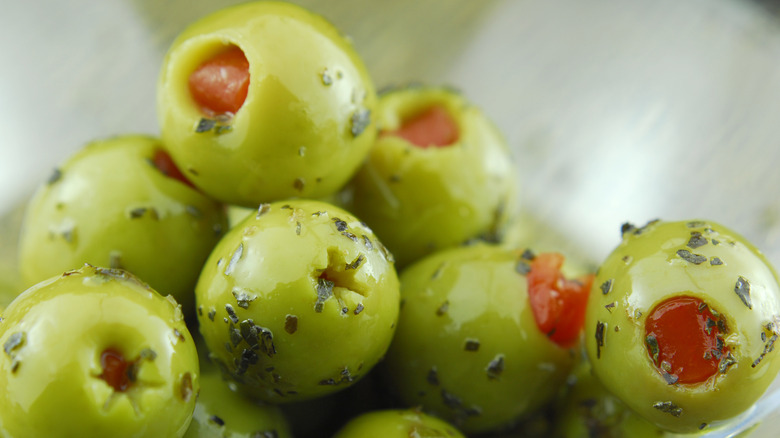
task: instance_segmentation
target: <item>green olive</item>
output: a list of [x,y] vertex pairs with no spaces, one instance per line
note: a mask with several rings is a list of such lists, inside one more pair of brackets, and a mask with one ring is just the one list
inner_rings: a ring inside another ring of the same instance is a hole
[[196,297],[200,330],[213,357],[245,393],[266,401],[279,402],[303,400],[331,393],[347,387],[367,373],[384,354],[393,336],[399,308],[399,287],[396,272],[385,247],[366,226],[344,210],[322,202],[310,200],[296,200],[261,205],[256,213],[231,229],[213,251],[202,272],[196,288]]
[[0,353],[0,436],[19,437],[136,437],[140,436],[181,437],[189,425],[199,389],[199,367],[195,343],[186,327],[181,310],[172,298],[164,298],[126,271],[87,266],[37,284],[17,297],[4,312],[5,319],[0,323],[0,343],[4,351]]
[[381,438],[437,437],[444,438],[466,438],[454,426],[438,418],[413,409],[402,410],[390,409],[365,413],[351,420],[336,433],[333,438],[362,438],[366,437]]
[[[298,6],[284,2],[257,1],[223,9],[192,24],[177,37],[165,58],[158,86],[157,105],[162,134],[174,160],[193,182],[206,193],[224,202],[252,207],[260,203],[292,197],[320,197],[334,192],[343,186],[364,159],[377,133],[372,120],[376,102],[374,87],[365,67],[347,39],[325,19]],[[189,85],[193,73],[203,64],[226,50],[240,50],[248,63],[249,82],[245,99],[237,111],[213,116],[207,115],[194,99]]]
[[573,362],[571,350],[560,347],[539,330],[534,319],[528,296],[528,281],[520,266],[525,264],[523,253],[485,244],[479,244],[446,250],[427,257],[406,269],[401,275],[402,306],[395,338],[385,360],[385,369],[389,383],[407,406],[421,406],[426,411],[449,421],[467,433],[485,432],[509,426],[551,401],[566,377]]
[[563,400],[556,405],[554,422],[555,430],[553,436],[560,438],[600,437],[605,438],[660,438],[672,436],[627,408],[621,401],[610,394],[592,374],[591,364],[584,358],[575,368],[568,381]]
[[[394,255],[399,267],[403,267],[431,252],[453,246],[478,237],[495,238],[508,218],[514,214],[518,183],[510,152],[501,134],[484,114],[461,95],[445,88],[411,87],[391,91],[380,96],[377,118],[380,134],[367,160],[345,189],[348,193],[346,207],[368,223],[383,240]],[[457,136],[451,143],[440,146],[422,147],[395,133],[404,126],[404,121],[429,108],[442,108],[455,125]]]
[[176,172],[158,140],[146,136],[130,135],[93,142],[71,157],[37,192],[28,206],[20,237],[20,271],[24,282],[31,285],[87,263],[131,271],[164,295],[171,294],[186,310],[192,308],[194,301],[193,289],[203,263],[227,226],[226,217],[222,207],[176,177]]
[[288,438],[292,437],[287,422],[279,407],[253,401],[236,392],[232,386],[223,379],[218,369],[202,365],[202,373],[200,379],[200,391],[193,415],[193,420],[183,438]]
[[623,226],[623,240],[604,262],[593,285],[586,313],[586,347],[595,374],[605,387],[629,407],[652,423],[672,432],[685,433],[711,429],[746,410],[763,394],[780,370],[780,358],[774,344],[780,333],[780,288],[777,275],[762,254],[740,235],[722,225],[708,221],[694,220],[674,222],[654,221],[640,228],[627,224]]

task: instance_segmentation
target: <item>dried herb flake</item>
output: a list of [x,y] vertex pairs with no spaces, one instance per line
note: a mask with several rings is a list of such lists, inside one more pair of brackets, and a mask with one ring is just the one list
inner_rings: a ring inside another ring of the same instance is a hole
[[345,270],[350,270],[350,269],[354,270],[358,268],[362,263],[365,259],[365,258],[363,254],[359,254],[351,263],[345,265]]
[[464,344],[464,350],[467,351],[478,351],[480,346],[480,342],[476,339],[466,339],[465,343]]
[[236,300],[238,306],[244,309],[248,309],[250,303],[257,299],[257,295],[251,294],[248,292],[239,288],[235,288],[232,290],[232,294]]
[[604,322],[598,321],[597,322],[595,333],[596,346],[597,350],[597,358],[600,359],[601,348],[603,348],[604,344],[605,338],[604,338],[607,325],[608,324]]
[[25,332],[16,332],[11,334],[4,344],[4,352],[11,357],[13,357],[13,352],[23,346],[25,342],[26,338]]
[[448,300],[446,300],[437,308],[436,313],[437,316],[442,316],[447,313],[450,304]]
[[427,374],[426,379],[428,383],[437,387],[440,383],[438,378],[438,374],[436,366],[431,367],[431,368]]
[[351,134],[355,137],[359,136],[370,125],[371,121],[371,111],[367,109],[363,108],[355,111],[351,117]]
[[649,353],[652,358],[654,363],[657,364],[659,359],[659,346],[656,338],[654,334],[648,334],[645,340],[645,343]]
[[489,362],[486,368],[487,377],[492,380],[499,378],[504,369],[504,354],[498,354]]
[[679,417],[683,413],[682,408],[678,407],[677,405],[670,401],[666,401],[662,402],[657,402],[653,404],[653,408],[657,409],[662,412],[667,413],[675,417]]
[[750,294],[750,284],[748,280],[741,276],[740,276],[735,284],[734,290],[741,300],[748,308],[752,310],[752,304]]
[[326,300],[332,296],[335,283],[331,281],[324,278],[319,278],[317,284],[316,289],[317,297],[314,308],[315,312],[321,313],[323,309],[324,303]]
[[54,169],[53,169],[52,173],[47,180],[47,184],[51,185],[55,183],[60,180],[62,176],[62,172],[60,168],[56,168]]
[[217,123],[217,120],[205,118],[201,118],[198,123],[195,130],[196,133],[203,133],[213,130]]
[[692,232],[691,237],[688,242],[687,245],[689,248],[694,249],[698,248],[707,244],[708,240],[699,232]]
[[601,284],[600,288],[602,292],[603,295],[607,295],[608,293],[612,291],[613,287],[614,279],[610,279]]
[[677,255],[683,259],[691,263],[698,265],[706,261],[707,261],[707,257],[699,254],[695,254],[685,249],[681,249],[677,251]]
[[298,320],[297,316],[293,315],[287,315],[285,321],[285,331],[290,334],[294,334],[297,330]]
[[239,319],[234,309],[231,304],[225,304],[225,309],[230,319],[234,324],[238,323]]
[[267,203],[264,203],[259,205],[258,210],[256,215],[256,219],[258,219],[262,216],[267,213],[271,210],[271,206]]

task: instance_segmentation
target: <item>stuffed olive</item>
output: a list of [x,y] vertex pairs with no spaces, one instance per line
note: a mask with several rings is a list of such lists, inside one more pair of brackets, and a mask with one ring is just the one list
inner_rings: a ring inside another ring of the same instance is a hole
[[266,401],[281,402],[309,399],[348,387],[369,371],[385,353],[393,335],[399,309],[399,282],[389,253],[367,226],[344,210],[319,201],[296,200],[261,205],[256,213],[231,229],[213,251],[202,272],[196,288],[197,313],[201,331],[213,358],[244,392]]
[[[589,285],[559,278],[560,265],[550,264],[547,256],[535,256],[529,251],[516,251],[485,244],[478,244],[443,251],[427,257],[407,268],[401,275],[402,305],[396,334],[383,366],[389,386],[407,406],[421,406],[426,411],[449,421],[467,433],[480,433],[508,427],[551,401],[565,379],[573,362],[571,347],[578,343],[581,327],[571,325],[578,314],[583,314]],[[552,282],[566,285],[552,293],[548,287]],[[567,336],[556,339],[555,333]]]
[[453,426],[447,422],[418,410],[411,409],[403,410],[390,409],[366,413],[352,419],[335,434],[332,438],[362,438],[366,437],[381,438],[437,437],[442,438],[464,438],[466,437]]
[[517,179],[509,150],[501,134],[484,114],[461,95],[449,89],[429,87],[410,87],[388,91],[380,96],[377,117],[379,136],[366,161],[345,189],[346,208],[369,223],[395,256],[399,267],[403,267],[433,251],[454,246],[478,237],[495,238],[516,207]]
[[640,228],[627,224],[622,227],[623,241],[605,260],[593,285],[586,315],[586,347],[596,376],[606,388],[636,412],[664,429],[680,433],[709,429],[749,408],[764,392],[780,371],[780,358],[774,344],[780,334],[780,288],[777,275],[763,255],[740,235],[722,225],[710,221],[695,220],[674,222],[653,221]]
[[252,207],[260,203],[292,197],[319,197],[333,193],[342,187],[364,159],[377,134],[373,117],[376,101],[375,89],[365,67],[347,39],[325,19],[298,6],[285,2],[257,1],[223,9],[192,24],[177,37],[164,60],[158,87],[158,113],[163,137],[174,160],[192,182],[206,193],[224,202]]
[[164,295],[171,294],[186,309],[191,309],[194,302],[193,289],[204,262],[228,225],[223,207],[194,189],[177,169],[157,139],[138,135],[129,135],[90,143],[64,163],[38,191],[28,205],[21,232],[19,267],[23,279],[29,286],[87,263],[131,271]]
[[87,266],[37,284],[20,295],[7,308],[0,326],[0,409],[0,436],[17,438],[98,436],[103,437],[181,437],[189,425],[199,389],[199,366],[195,344],[185,324],[180,307],[172,298],[164,298],[126,271]]

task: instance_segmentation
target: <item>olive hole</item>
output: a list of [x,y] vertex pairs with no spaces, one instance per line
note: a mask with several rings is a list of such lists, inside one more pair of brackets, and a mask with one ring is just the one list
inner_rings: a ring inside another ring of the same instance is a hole
[[440,104],[433,104],[417,112],[403,118],[401,125],[396,131],[386,134],[397,136],[403,138],[415,146],[422,148],[451,146],[459,141],[459,128],[455,118],[445,106]]
[[249,68],[249,63],[243,51],[235,45],[230,45],[222,51],[203,61],[190,75],[188,79],[189,90],[192,97],[199,107],[202,113],[208,117],[218,119],[229,118],[238,112],[246,98],[250,81]]
[[361,270],[361,265],[356,265],[355,261],[347,261],[341,251],[336,248],[328,248],[328,263],[326,268],[319,273],[318,278],[333,282],[333,293],[337,298],[341,299],[343,294],[350,292],[358,294],[364,297],[368,295],[369,288],[364,282],[357,278],[357,273]]

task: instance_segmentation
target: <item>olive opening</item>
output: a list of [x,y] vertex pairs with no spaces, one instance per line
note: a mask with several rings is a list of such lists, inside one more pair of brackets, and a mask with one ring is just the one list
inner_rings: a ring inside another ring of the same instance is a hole
[[250,81],[249,68],[249,63],[243,51],[235,45],[230,45],[224,50],[201,63],[189,76],[188,83],[191,96],[206,116],[214,118],[234,115],[242,106],[246,98]]
[[187,185],[192,188],[195,188],[193,184],[188,180],[176,165],[168,153],[161,149],[156,149],[152,161],[153,165],[164,175],[177,180]]
[[695,384],[705,382],[719,372],[723,374],[734,361],[731,353],[724,340],[729,331],[723,315],[698,298],[683,295],[670,298],[656,305],[648,316],[645,325],[645,344],[650,360],[668,383]]
[[133,362],[127,361],[122,353],[113,348],[107,348],[101,353],[100,360],[101,367],[103,371],[99,377],[102,379],[117,392],[123,392],[127,391],[135,380],[135,367]]
[[356,275],[365,257],[361,255],[351,262],[346,261],[343,253],[336,248],[327,249],[328,261],[326,268],[315,271],[315,277],[317,281],[317,292],[318,296],[314,311],[321,312],[325,301],[333,295],[338,302],[342,314],[346,314],[351,309],[356,310],[359,306],[362,310],[362,297],[368,296],[369,286],[359,279]]
[[452,145],[458,141],[459,137],[459,131],[456,121],[450,113],[443,105],[436,104],[428,107],[404,119],[400,127],[394,131],[381,134],[384,135],[390,135],[403,138],[418,147],[424,148],[433,147],[444,147]]

